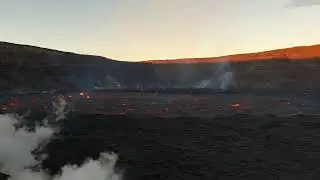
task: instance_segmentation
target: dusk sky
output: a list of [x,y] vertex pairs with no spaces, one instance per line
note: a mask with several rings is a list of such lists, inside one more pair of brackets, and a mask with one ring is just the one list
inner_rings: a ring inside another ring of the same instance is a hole
[[53,1],[45,0],[7,0],[0,3],[1,16],[0,41],[34,45],[48,48],[85,54],[99,55],[114,59],[134,61],[141,60],[220,56],[229,54],[253,52],[294,46],[320,44],[320,0],[178,0],[57,0]]

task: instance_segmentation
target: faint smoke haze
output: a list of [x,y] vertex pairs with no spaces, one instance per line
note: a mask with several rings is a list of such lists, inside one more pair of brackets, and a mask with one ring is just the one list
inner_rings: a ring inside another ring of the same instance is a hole
[[293,0],[286,6],[289,7],[298,7],[309,6],[320,5],[320,0]]
[[194,87],[199,88],[209,88],[226,90],[236,85],[236,80],[235,82],[234,74],[230,65],[229,62],[225,61],[227,62],[222,62],[217,64],[213,71],[214,75],[209,79],[203,80],[198,84]]

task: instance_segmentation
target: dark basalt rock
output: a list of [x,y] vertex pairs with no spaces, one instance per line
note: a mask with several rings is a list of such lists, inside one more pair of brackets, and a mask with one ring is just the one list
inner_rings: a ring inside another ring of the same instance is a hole
[[0,173],[0,180],[8,180],[8,179],[10,176],[6,174],[2,173]]

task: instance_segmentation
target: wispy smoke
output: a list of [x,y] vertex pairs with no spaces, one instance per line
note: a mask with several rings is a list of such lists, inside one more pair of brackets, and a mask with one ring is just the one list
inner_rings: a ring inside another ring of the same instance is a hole
[[234,81],[233,74],[232,72],[226,72],[222,74],[219,78],[220,85],[220,89],[226,90],[227,89],[234,85]]
[[97,89],[117,89],[125,87],[123,86],[122,86],[118,80],[110,75],[105,75],[105,77],[101,80],[99,82],[94,88]]
[[298,7],[309,6],[320,5],[320,0],[293,0],[286,6],[289,7]]
[[217,65],[213,71],[214,75],[209,79],[203,80],[198,84],[194,87],[199,88],[209,88],[226,90],[229,88],[233,87],[237,84],[236,83],[232,69],[230,66],[229,62],[222,62],[218,64]]

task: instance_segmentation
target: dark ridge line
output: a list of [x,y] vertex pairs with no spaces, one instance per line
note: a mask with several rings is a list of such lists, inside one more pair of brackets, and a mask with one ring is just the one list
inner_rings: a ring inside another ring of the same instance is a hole
[[122,62],[131,62],[129,61],[123,61],[112,59],[105,57],[97,55],[84,54],[71,52],[67,51],[53,49],[39,46],[24,44],[15,43],[3,41],[0,41],[0,47],[1,45],[2,44],[6,45],[16,46],[20,48],[26,47],[31,48],[39,49],[44,50],[48,52],[51,52],[60,53],[64,55],[75,55],[91,57],[101,58],[106,60],[110,60]]

